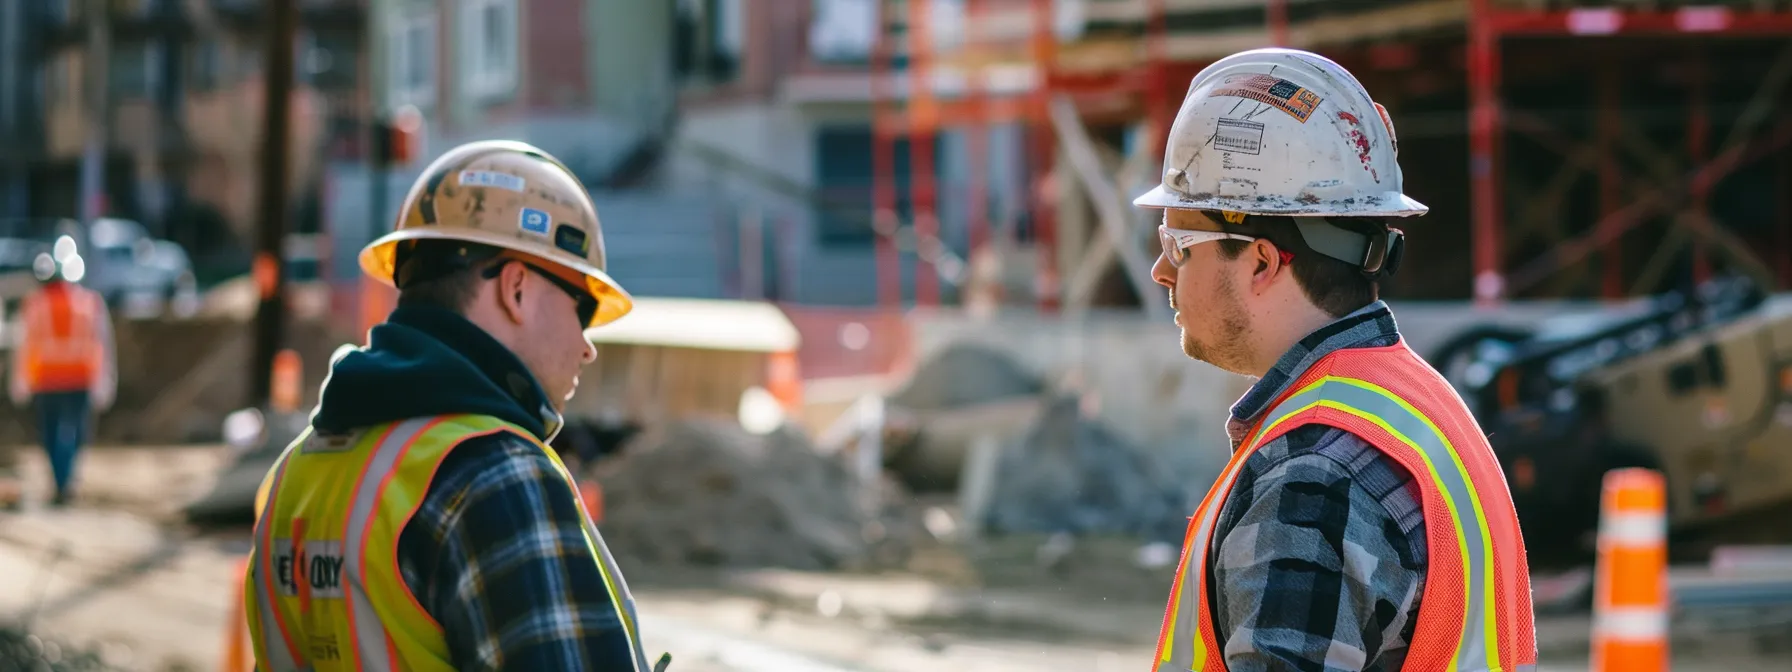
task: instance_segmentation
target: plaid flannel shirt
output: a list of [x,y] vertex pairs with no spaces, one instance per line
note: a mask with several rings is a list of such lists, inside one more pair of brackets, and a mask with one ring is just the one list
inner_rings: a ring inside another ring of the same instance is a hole
[[538,448],[514,436],[498,434],[467,440],[446,458],[415,516],[401,533],[398,558],[401,574],[421,604],[443,627],[455,668],[462,670],[632,670],[632,651],[582,530],[582,515],[552,461]]
[[[1228,668],[1234,672],[1265,670],[1398,670],[1403,663],[1416,620],[1425,574],[1427,548],[1418,486],[1406,469],[1354,434],[1324,425],[1305,425],[1269,442],[1246,461],[1220,514],[1209,560],[1213,571],[1215,631]],[[1400,339],[1390,308],[1379,301],[1321,328],[1298,343],[1234,405],[1228,428],[1235,451],[1249,427],[1318,358],[1343,348],[1388,346]]]

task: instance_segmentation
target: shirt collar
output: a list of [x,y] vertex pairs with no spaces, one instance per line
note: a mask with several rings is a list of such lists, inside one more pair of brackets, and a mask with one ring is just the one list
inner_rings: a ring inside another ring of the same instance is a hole
[[1401,339],[1390,307],[1383,301],[1379,300],[1331,322],[1309,334],[1282,355],[1273,368],[1253,385],[1231,408],[1232,419],[1241,423],[1252,423],[1295,381],[1299,379],[1311,365],[1323,357],[1341,349],[1392,345]]

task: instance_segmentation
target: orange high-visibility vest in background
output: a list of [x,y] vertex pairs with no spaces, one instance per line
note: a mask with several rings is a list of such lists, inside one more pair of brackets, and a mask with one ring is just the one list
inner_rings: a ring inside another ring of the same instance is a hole
[[1533,671],[1537,658],[1528,564],[1515,508],[1497,458],[1475,421],[1450,384],[1403,343],[1385,347],[1340,350],[1320,359],[1278,399],[1242,443],[1191,519],[1152,669],[1158,672],[1219,672],[1226,669],[1221,639],[1214,628],[1209,563],[1218,540],[1213,539],[1220,511],[1243,464],[1261,446],[1301,425],[1322,424],[1350,431],[1394,459],[1416,477],[1426,523],[1428,560],[1419,612],[1403,670]]
[[20,344],[26,385],[35,393],[88,390],[101,370],[105,351],[99,337],[99,322],[106,307],[98,294],[89,289],[68,283],[59,282],[47,286],[25,298],[22,308],[24,341]]

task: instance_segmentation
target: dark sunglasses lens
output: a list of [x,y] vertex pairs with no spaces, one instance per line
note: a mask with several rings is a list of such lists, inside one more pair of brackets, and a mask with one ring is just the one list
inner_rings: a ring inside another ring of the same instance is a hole
[[599,302],[596,298],[586,295],[578,297],[578,304],[577,308],[579,320],[581,325],[589,325],[594,317],[599,307]]

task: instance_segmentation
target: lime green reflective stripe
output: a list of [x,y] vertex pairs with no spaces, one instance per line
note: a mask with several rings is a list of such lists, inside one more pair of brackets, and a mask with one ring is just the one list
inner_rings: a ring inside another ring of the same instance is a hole
[[1273,409],[1255,441],[1259,441],[1287,419],[1316,408],[1330,408],[1356,416],[1375,424],[1415,450],[1426,465],[1431,478],[1452,516],[1459,549],[1466,565],[1464,627],[1449,670],[1502,670],[1498,657],[1491,536],[1477,492],[1457,452],[1439,427],[1405,400],[1385,388],[1357,379],[1329,376],[1304,387]]

